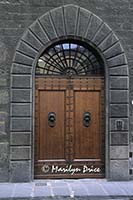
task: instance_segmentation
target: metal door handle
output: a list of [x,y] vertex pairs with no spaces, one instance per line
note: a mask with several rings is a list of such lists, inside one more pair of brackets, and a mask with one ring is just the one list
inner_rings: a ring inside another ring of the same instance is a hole
[[89,112],[85,112],[83,115],[83,124],[85,127],[89,127],[91,120],[91,113]]
[[48,123],[50,127],[54,127],[55,125],[56,118],[56,114],[54,112],[50,112],[48,115]]

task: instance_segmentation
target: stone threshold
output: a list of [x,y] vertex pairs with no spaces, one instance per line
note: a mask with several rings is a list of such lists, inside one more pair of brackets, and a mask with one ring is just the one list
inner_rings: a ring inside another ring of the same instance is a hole
[[84,199],[91,199],[97,200],[97,199],[101,200],[106,199],[112,200],[110,199],[127,200],[133,200],[133,181],[110,182],[105,179],[63,179],[59,180],[36,180],[32,182],[28,183],[0,183],[0,199],[9,199],[14,200],[19,198],[25,200],[30,199],[41,200],[48,199],[46,200],[55,199],[73,199],[77,200]]

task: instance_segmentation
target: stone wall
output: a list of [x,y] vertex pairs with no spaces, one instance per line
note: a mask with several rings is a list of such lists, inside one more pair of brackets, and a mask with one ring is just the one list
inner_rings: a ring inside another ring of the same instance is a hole
[[[85,8],[89,10],[98,16],[111,27],[111,28],[116,34],[120,40],[123,46],[128,59],[129,66],[130,70],[130,103],[133,98],[133,58],[132,53],[133,55],[133,4],[132,0],[68,0],[7,0],[0,0],[0,181],[12,181],[11,176],[9,179],[9,142],[15,144],[12,139],[9,135],[9,122],[10,108],[9,104],[10,78],[10,69],[17,43],[28,26],[34,22],[35,20],[46,12],[56,7],[67,4],[73,4],[78,5]],[[130,104],[130,144],[129,154],[130,158],[130,176],[133,180],[133,172],[131,168],[133,168],[133,111],[133,105]],[[15,145],[12,149],[11,157],[16,154],[15,149]],[[26,156],[25,164],[29,170],[29,162]],[[26,146],[26,138],[30,136],[27,134],[23,142]],[[21,167],[21,161],[18,164],[18,171]],[[28,149],[25,149],[25,155],[27,155]],[[18,136],[16,133],[16,141]],[[28,171],[27,169],[27,177],[28,175]]]

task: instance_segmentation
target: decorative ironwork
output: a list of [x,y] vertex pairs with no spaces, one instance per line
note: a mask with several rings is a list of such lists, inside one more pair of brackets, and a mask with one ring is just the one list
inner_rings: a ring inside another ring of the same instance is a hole
[[50,127],[54,127],[55,125],[56,118],[56,114],[54,112],[50,112],[48,115],[48,123]]
[[83,124],[85,127],[89,127],[91,120],[91,113],[89,112],[85,112],[83,116]]
[[92,51],[88,45],[84,44],[84,42],[79,42],[75,40],[71,41],[67,40],[65,41],[59,42],[52,45],[45,50],[38,60],[36,70],[36,74],[53,75],[65,75],[69,76],[76,75],[88,75],[99,74],[103,74],[103,65],[97,55],[93,52]]

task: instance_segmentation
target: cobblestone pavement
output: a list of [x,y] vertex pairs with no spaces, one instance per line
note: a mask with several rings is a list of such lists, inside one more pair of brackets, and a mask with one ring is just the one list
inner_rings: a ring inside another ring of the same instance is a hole
[[15,199],[20,200],[18,199],[26,200],[28,199],[33,200],[31,199],[40,200],[46,200],[44,199],[50,200],[54,199],[61,200],[66,200],[70,199],[79,200],[83,199],[86,200],[86,199],[91,200],[97,200],[97,199],[101,200],[106,199],[110,200],[114,199],[121,200],[133,200],[133,181],[125,182],[107,182],[106,180],[102,179],[84,179],[72,180],[68,179],[70,180],[39,180],[29,183],[1,183],[0,186],[0,199],[12,200]]

